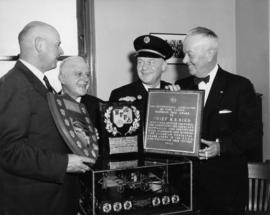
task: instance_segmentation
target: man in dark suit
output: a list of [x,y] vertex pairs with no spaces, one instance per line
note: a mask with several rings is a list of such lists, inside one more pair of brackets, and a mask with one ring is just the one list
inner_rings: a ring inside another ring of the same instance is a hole
[[103,102],[102,100],[94,96],[88,95],[87,92],[89,85],[90,72],[88,66],[83,58],[79,56],[72,56],[74,57],[69,57],[64,60],[63,61],[60,66],[59,73],[59,80],[62,86],[62,92],[69,95],[72,98],[78,102],[83,103],[86,107],[89,114],[91,120],[96,128],[98,129],[99,119],[98,120],[99,114],[99,104]]
[[139,80],[132,83],[113,90],[111,93],[109,100],[112,101],[119,101],[123,100],[128,101],[140,101],[143,107],[142,113],[144,116],[146,112],[148,93],[148,89],[152,88],[163,89],[171,83],[169,83],[161,80],[162,73],[166,70],[167,64],[166,60],[170,58],[173,54],[173,50],[167,42],[160,38],[152,35],[142,35],[134,40],[134,47],[136,51],[137,65],[137,73]]
[[76,215],[78,210],[79,186],[78,174],[90,170],[88,165],[92,160],[88,158],[72,154],[58,132],[47,103],[46,94],[53,90],[44,76],[45,72],[56,67],[58,58],[64,52],[60,46],[60,37],[56,29],[50,25],[37,21],[28,23],[19,34],[20,57],[16,64],[5,76],[0,79],[0,170],[0,214],[19,215]]
[[183,60],[188,66],[191,76],[185,79],[175,82],[182,89],[188,89],[192,90],[197,89],[205,91],[202,131],[201,136],[201,141],[202,147],[199,153],[199,203],[202,215],[240,215],[244,213],[244,208],[247,198],[248,184],[247,163],[245,152],[257,144],[262,134],[262,126],[259,119],[259,114],[256,97],[253,86],[249,80],[243,77],[225,71],[217,64],[218,44],[218,37],[212,30],[202,27],[198,27],[193,29],[189,32],[184,40],[183,45],[185,56]]

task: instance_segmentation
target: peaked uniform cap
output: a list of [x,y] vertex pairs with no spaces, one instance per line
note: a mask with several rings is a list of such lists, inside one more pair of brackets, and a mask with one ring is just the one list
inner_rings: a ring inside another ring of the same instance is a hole
[[144,57],[159,58],[168,59],[173,56],[173,51],[170,45],[164,40],[158,37],[151,35],[144,35],[140,36],[134,40],[134,47],[136,51],[136,56],[139,57]]

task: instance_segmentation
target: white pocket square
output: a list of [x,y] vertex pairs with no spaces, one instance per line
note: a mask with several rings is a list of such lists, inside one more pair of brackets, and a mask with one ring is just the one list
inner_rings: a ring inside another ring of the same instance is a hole
[[232,111],[228,109],[222,109],[224,110],[220,110],[219,113],[219,114],[223,114],[232,113]]
[[127,97],[123,97],[119,98],[119,101],[123,101],[132,102],[136,100],[136,98],[132,96],[125,96]]

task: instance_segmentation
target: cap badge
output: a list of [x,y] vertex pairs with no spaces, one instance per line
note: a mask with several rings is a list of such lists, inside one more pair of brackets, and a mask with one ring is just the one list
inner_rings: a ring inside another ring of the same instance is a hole
[[150,37],[149,36],[145,36],[144,39],[144,43],[146,43],[146,44],[150,42]]

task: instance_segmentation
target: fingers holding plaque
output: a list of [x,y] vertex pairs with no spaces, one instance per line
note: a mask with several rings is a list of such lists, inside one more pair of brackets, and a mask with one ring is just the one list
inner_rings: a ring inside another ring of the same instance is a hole
[[50,93],[47,96],[50,110],[52,114],[57,127],[60,133],[72,152],[79,155],[86,156],[94,160],[98,158],[99,149],[95,129],[93,125],[86,109],[84,105],[75,101],[66,95],[57,95]]

